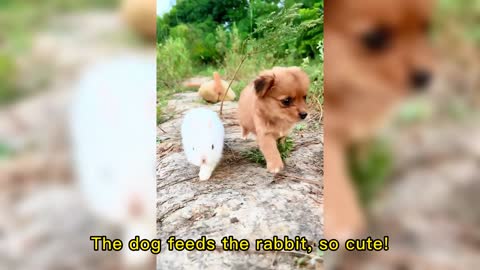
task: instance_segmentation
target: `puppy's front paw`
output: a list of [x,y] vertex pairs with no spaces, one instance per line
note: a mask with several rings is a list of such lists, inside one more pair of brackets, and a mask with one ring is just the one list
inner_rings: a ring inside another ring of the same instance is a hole
[[267,168],[268,172],[275,174],[279,173],[284,167],[284,165],[282,161],[280,160],[281,161],[271,162],[267,162]]
[[242,127],[242,136],[241,136],[243,140],[246,140],[248,137],[248,133],[249,133],[246,129]]

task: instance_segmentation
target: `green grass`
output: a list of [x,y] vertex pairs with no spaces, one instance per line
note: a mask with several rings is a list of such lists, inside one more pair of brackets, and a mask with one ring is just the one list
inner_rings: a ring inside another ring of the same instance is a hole
[[377,193],[383,186],[387,178],[391,174],[393,167],[393,154],[391,150],[390,145],[387,141],[376,139],[366,147],[355,146],[350,149],[349,160],[350,170],[352,177],[357,185],[361,201],[366,205],[370,203]]
[[182,92],[188,90],[181,86],[182,81],[192,75],[193,64],[191,59],[191,55],[187,48],[185,39],[179,38],[169,38],[162,44],[157,44],[157,125],[169,119],[168,112],[165,112],[165,108],[171,96],[176,93]]
[[2,160],[6,159],[10,157],[14,154],[13,150],[5,144],[1,143],[0,144],[0,160]]
[[305,130],[307,127],[307,125],[303,123],[301,123],[297,124],[294,128],[294,131],[298,132],[301,131]]
[[456,0],[440,0],[437,6],[438,6],[435,18],[436,31],[441,31],[447,28],[446,26],[452,26],[456,28],[455,35],[459,35],[464,41],[472,41],[476,46],[480,46],[480,29],[478,26],[478,15],[480,12],[480,2],[477,0],[464,0],[460,1]]
[[319,42],[317,48],[319,52],[319,59],[315,60],[311,60],[308,58],[303,59],[301,66],[309,76],[311,83],[309,91],[308,101],[312,108],[320,112],[324,101],[323,89],[324,85],[323,86],[324,80],[323,65],[324,61],[323,54],[323,42]]
[[15,84],[14,78],[16,75],[16,69],[15,65],[14,60],[11,56],[0,53],[0,105],[8,103],[14,100],[20,96],[20,93],[17,88]]
[[[290,154],[293,149],[294,144],[292,139],[286,136],[284,140],[280,139],[277,142],[277,146],[281,156],[282,160],[285,160]],[[266,161],[263,155],[260,150],[257,147],[256,149],[252,149],[244,152],[242,153],[244,157],[252,162],[257,163],[262,165],[266,165]]]

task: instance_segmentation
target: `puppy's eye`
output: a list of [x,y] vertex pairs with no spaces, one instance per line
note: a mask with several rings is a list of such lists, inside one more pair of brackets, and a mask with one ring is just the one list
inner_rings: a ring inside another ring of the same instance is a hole
[[214,150],[214,144],[212,144],[211,147],[212,150]]
[[391,44],[392,38],[392,33],[388,28],[384,27],[380,27],[364,34],[362,38],[362,41],[365,47],[369,50],[373,52],[379,52],[383,51],[388,48]]
[[431,22],[429,21],[427,21],[423,23],[422,28],[423,33],[428,35],[429,34],[431,33],[432,27]]
[[292,99],[291,97],[287,97],[287,98],[281,100],[281,103],[285,106],[289,106],[291,105],[293,100]]

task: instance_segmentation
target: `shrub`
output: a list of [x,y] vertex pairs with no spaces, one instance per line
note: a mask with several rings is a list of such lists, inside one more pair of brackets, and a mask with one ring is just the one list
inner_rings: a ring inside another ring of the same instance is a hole
[[323,66],[323,43],[321,40],[317,45],[318,55],[317,60],[310,60],[308,57],[303,59],[302,68],[306,71],[310,78],[311,82],[310,89],[309,102],[312,106],[318,110],[320,110],[323,103],[323,83],[324,79]]
[[192,73],[192,64],[190,52],[187,48],[184,38],[175,38],[169,37],[164,44],[157,45],[157,88],[160,89],[176,87],[180,82]]
[[158,124],[165,121],[166,117],[162,109],[166,104],[168,99],[172,93],[178,92],[182,80],[183,80],[192,74],[192,63],[190,51],[187,48],[185,39],[169,37],[164,43],[157,46],[157,122]]
[[0,55],[0,104],[4,104],[10,102],[15,98],[19,96],[19,92],[15,84],[14,75],[15,77],[15,66],[12,58],[5,55]]
[[316,58],[317,54],[317,45],[323,38],[323,1],[321,4],[320,2],[315,4],[312,8],[303,8],[299,10],[299,17],[300,25],[304,26],[297,40],[296,48],[297,47],[299,55],[303,57],[307,57]]

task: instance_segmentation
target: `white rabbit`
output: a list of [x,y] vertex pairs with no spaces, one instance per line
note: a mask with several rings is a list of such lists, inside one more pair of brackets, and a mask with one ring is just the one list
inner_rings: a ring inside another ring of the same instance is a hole
[[200,166],[199,177],[200,180],[208,180],[219,162],[221,160],[224,142],[224,127],[217,113],[205,108],[196,108],[188,111],[184,117],[181,129],[182,141],[184,152],[189,162],[196,166]]
[[144,264],[149,253],[128,251],[128,240],[135,233],[143,239],[151,239],[156,237],[156,187],[155,182],[156,111],[156,65],[154,55],[135,55],[123,55],[89,67],[76,86],[71,105],[70,126],[75,174],[78,186],[89,209],[100,218],[120,224],[124,232],[123,239],[126,264]]

